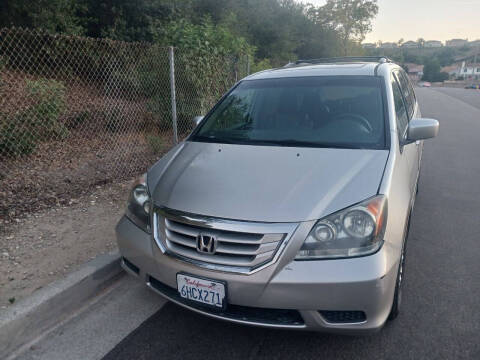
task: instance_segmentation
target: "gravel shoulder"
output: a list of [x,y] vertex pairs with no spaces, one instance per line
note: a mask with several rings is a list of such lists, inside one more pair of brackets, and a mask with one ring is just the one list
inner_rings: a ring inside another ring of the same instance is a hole
[[71,199],[68,205],[58,205],[46,210],[28,214],[24,217],[2,225],[0,231],[0,311],[51,282],[56,280],[73,271],[80,265],[96,256],[113,250],[116,246],[114,231],[114,226],[123,213],[131,181],[127,181],[119,183],[97,186],[92,193],[75,199]]

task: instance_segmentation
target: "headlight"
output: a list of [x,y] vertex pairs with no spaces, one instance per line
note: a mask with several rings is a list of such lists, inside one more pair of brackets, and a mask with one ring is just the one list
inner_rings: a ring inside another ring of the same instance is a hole
[[151,200],[146,181],[146,173],[136,180],[131,190],[128,202],[126,214],[127,217],[138,226],[145,231],[149,233],[151,232],[150,222]]
[[387,215],[387,201],[384,195],[378,195],[361,203],[328,216],[318,221],[312,229],[297,255],[296,260],[335,258],[351,257],[371,254],[377,251],[381,247],[385,230]]

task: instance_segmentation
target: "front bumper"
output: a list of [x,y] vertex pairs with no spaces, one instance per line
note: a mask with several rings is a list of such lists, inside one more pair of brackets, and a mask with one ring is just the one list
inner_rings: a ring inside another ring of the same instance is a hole
[[[174,302],[195,311],[217,318],[239,323],[278,328],[290,328],[332,332],[353,333],[379,330],[386,321],[392,305],[398,265],[397,251],[386,242],[378,252],[372,255],[358,258],[315,261],[290,261],[295,255],[308,230],[299,228],[277,262],[258,272],[248,275],[230,273],[204,269],[161,253],[152,238],[124,216],[118,224],[116,229],[118,245],[123,258],[122,266],[131,274],[137,277],[153,290]],[[202,277],[225,281],[228,289],[228,311],[222,313],[212,312],[186,303],[176,295],[176,275],[179,271]],[[325,315],[325,311],[344,313],[349,314],[362,312],[366,318],[349,322],[344,316],[342,322],[331,322],[331,317]],[[299,314],[300,318],[295,318],[295,313]]]

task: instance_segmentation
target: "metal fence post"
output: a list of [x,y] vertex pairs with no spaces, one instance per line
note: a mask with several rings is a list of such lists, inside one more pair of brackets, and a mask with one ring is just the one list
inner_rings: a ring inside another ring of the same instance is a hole
[[250,57],[251,56],[247,55],[247,76],[250,75]]
[[177,122],[176,99],[175,80],[174,57],[174,49],[173,47],[169,47],[169,53],[170,75],[171,98],[172,123],[173,127],[174,144],[178,144]]

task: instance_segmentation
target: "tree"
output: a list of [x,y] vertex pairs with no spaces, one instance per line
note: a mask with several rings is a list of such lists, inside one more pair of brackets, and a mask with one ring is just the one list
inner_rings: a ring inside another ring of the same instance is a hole
[[424,74],[422,80],[432,82],[439,82],[447,80],[449,76],[447,72],[441,72],[441,67],[439,61],[435,58],[430,58],[426,60],[424,68]]
[[326,5],[317,8],[316,14],[316,21],[337,31],[341,39],[344,55],[348,55],[348,47],[350,42],[355,42],[360,43],[364,40],[366,35],[372,28],[372,19],[378,14],[378,9],[377,0],[327,0]]
[[420,47],[418,48],[423,48],[425,44],[425,40],[423,38],[419,38],[417,41],[418,46]]
[[85,33],[84,22],[84,16],[86,11],[86,7],[83,1],[65,0],[39,0],[35,1],[25,0],[4,0],[0,2],[0,27],[7,26],[17,26],[31,28],[41,28],[51,32],[62,33],[73,35],[81,35]]
[[[35,0],[0,0],[0,27],[19,26],[29,28],[41,27],[53,32],[83,35],[96,38],[109,38],[126,41],[159,41],[159,29],[172,27],[172,22],[202,26],[207,18],[211,21],[210,25],[228,29],[233,36],[243,38],[256,49],[255,58],[259,60],[268,59],[273,66],[280,66],[289,61],[304,58],[331,57],[346,53],[347,49],[360,55],[363,51],[355,41],[360,41],[371,27],[370,21],[378,10],[375,0],[329,0],[326,6],[315,7],[296,0]],[[165,42],[160,45],[172,45]]]
[[436,52],[436,56],[438,59],[441,66],[445,66],[450,65],[455,62],[455,52],[454,48],[449,47],[445,47]]

